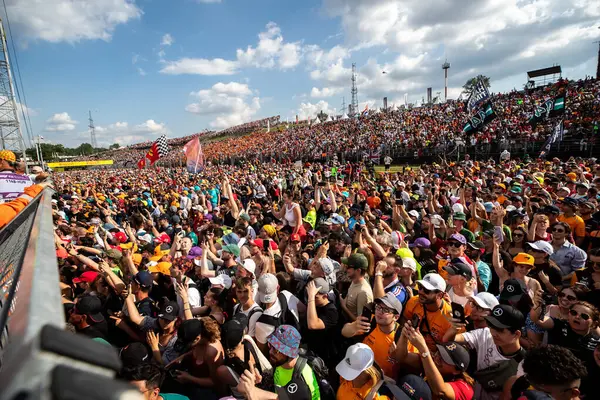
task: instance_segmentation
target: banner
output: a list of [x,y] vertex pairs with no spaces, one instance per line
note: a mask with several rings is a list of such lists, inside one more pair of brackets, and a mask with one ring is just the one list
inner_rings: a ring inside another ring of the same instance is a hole
[[137,164],[138,168],[139,169],[143,169],[146,165],[146,158],[143,158],[139,160]]
[[536,125],[540,122],[547,118],[556,116],[564,113],[565,107],[565,97],[566,96],[562,95],[555,98],[549,99],[540,105],[534,110],[534,114],[528,121],[535,130]]
[[88,161],[80,161],[58,162],[50,162],[46,165],[51,168],[64,167],[79,167],[92,166],[109,165],[113,165],[113,160],[92,160]]
[[159,159],[164,157],[168,154],[169,150],[167,140],[165,135],[162,135],[153,143],[145,158],[146,158],[150,161],[150,165],[152,165]]
[[196,137],[188,142],[184,147],[183,150],[186,156],[186,165],[188,173],[196,173],[200,171],[204,168],[204,160],[203,156],[202,147],[199,140],[199,137]]
[[484,126],[491,121],[497,117],[490,103],[487,103],[486,105],[468,120],[463,129],[464,134],[472,131],[475,132],[479,130]]
[[482,80],[478,80],[473,89],[469,97],[465,106],[465,111],[470,113],[478,108],[486,101],[487,101],[490,96],[489,92],[487,88]]
[[562,141],[564,134],[564,130],[563,121],[561,120],[555,127],[553,133],[548,138],[544,144],[540,153],[539,158],[543,158],[549,153],[553,143]]

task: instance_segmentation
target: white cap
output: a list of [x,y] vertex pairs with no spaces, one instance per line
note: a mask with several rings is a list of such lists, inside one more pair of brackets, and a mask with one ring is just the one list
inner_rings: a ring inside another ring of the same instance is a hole
[[538,240],[538,241],[532,243],[528,243],[528,246],[536,250],[542,251],[548,254],[548,255],[552,255],[554,253],[553,246],[548,242],[542,240]]
[[336,366],[336,370],[341,377],[348,381],[351,381],[355,379],[364,371],[372,366],[374,362],[374,354],[372,349],[364,343],[358,343],[351,346],[347,349],[344,359]]
[[277,298],[277,290],[279,283],[275,275],[268,273],[261,276],[258,281],[258,295],[260,303],[273,303]]
[[398,249],[402,240],[404,240],[404,234],[398,231],[392,231],[391,234],[392,238],[393,246],[394,249]]
[[454,213],[464,213],[464,209],[463,205],[459,203],[456,203],[452,205],[453,214]]
[[409,215],[415,218],[418,218],[419,216],[419,212],[415,210],[412,210],[408,212]]
[[565,186],[566,187],[562,187],[558,188],[557,192],[563,190],[567,192],[568,193],[570,193],[570,189],[569,188]]
[[253,274],[255,273],[256,266],[255,262],[251,259],[248,258],[248,259],[243,260],[242,265],[244,269]]
[[439,274],[435,273],[430,273],[425,275],[422,280],[418,280],[417,283],[422,285],[426,289],[431,290],[435,290],[445,292],[446,287],[446,283],[444,279]]
[[482,308],[491,310],[500,303],[499,302],[498,299],[492,294],[488,292],[481,292],[474,296],[470,297],[478,306]]
[[413,258],[406,257],[402,257],[402,267],[404,268],[408,268],[412,270],[414,273],[417,269],[417,264],[415,259]]
[[216,286],[221,286],[225,289],[230,289],[232,285],[232,279],[228,275],[220,274],[212,278],[209,278],[211,285]]

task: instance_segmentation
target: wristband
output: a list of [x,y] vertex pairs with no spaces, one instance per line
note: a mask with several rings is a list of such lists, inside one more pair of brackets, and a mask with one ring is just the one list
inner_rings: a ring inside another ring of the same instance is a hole
[[380,276],[382,277],[384,275],[380,272],[376,272],[374,276],[377,276],[375,277]]

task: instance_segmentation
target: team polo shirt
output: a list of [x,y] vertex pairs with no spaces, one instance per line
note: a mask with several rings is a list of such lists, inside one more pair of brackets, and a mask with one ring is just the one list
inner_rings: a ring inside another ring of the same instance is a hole
[[396,323],[395,329],[388,334],[384,333],[378,325],[376,325],[372,332],[363,340],[363,343],[369,346],[373,350],[375,362],[380,366],[386,376],[391,377],[395,377],[397,372],[397,364],[396,360],[389,356],[389,351],[390,347],[394,341],[396,330],[402,328]]
[[[341,384],[337,392],[336,398],[339,400],[363,400],[367,397],[374,385],[371,380],[366,384],[361,387],[357,388],[354,387],[352,381],[347,381],[341,378]],[[389,400],[391,399],[387,396],[376,393],[373,398],[373,400]]]
[[430,351],[437,352],[436,341],[439,343],[443,342],[443,336],[452,325],[449,321],[452,317],[452,310],[450,304],[445,301],[443,301],[441,308],[435,312],[427,311],[427,323],[425,322],[423,305],[420,304],[418,295],[413,297],[408,301],[404,312],[404,316],[407,321],[411,321],[414,314],[418,314],[421,319],[419,328],[424,336]]

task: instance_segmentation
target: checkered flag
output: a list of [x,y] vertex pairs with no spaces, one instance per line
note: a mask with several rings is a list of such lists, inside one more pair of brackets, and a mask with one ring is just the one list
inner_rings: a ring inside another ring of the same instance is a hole
[[167,140],[165,135],[160,136],[152,145],[149,151],[145,157],[150,161],[150,165],[152,165],[159,159],[164,157],[168,154],[169,150]]

